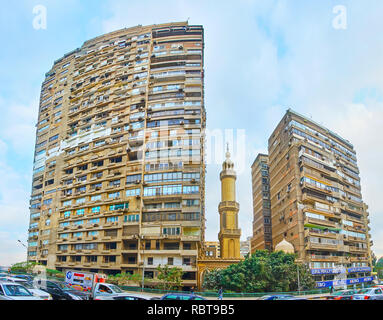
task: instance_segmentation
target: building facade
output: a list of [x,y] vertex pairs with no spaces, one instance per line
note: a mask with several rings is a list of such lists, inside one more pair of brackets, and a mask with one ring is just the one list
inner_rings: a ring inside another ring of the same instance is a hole
[[358,165],[355,151],[351,143],[329,130],[309,119],[289,109],[272,134],[269,140],[269,165],[272,232],[273,243],[278,243],[285,239],[293,245],[300,261],[308,264],[315,279],[318,287],[332,286],[340,273],[347,273],[347,284],[366,282],[371,281],[371,239],[367,206],[362,199]]
[[253,207],[253,235],[251,241],[252,253],[256,250],[265,250],[273,251],[272,238],[271,211],[270,194],[269,172],[268,161],[268,156],[265,154],[258,154],[251,168],[252,176],[252,185]]
[[184,286],[196,286],[196,261],[199,248],[204,239],[205,185],[204,132],[206,117],[204,102],[204,31],[202,26],[191,26],[184,22],[159,25],[141,26],[116,31],[85,42],[83,46],[57,60],[43,81],[37,127],[30,218],[28,259],[59,270],[75,269],[113,274],[122,272],[141,273],[144,267],[146,277],[155,278],[157,266],[167,264],[181,267],[184,272]]

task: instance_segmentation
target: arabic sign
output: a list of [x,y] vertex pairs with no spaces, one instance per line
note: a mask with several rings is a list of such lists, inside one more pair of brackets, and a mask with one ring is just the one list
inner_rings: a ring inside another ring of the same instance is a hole
[[316,287],[319,288],[332,287],[337,286],[350,285],[362,283],[369,282],[373,281],[373,277],[364,277],[362,278],[358,278],[341,280],[331,281],[324,281],[316,282]]

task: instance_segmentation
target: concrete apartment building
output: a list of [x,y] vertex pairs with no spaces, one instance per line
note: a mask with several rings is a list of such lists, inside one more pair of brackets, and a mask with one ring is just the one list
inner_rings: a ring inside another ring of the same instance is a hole
[[273,250],[272,239],[271,211],[270,194],[269,174],[268,163],[268,156],[264,154],[258,154],[251,168],[252,176],[253,213],[253,235],[251,239],[251,248],[252,252],[265,249],[271,251]]
[[368,207],[362,200],[359,172],[355,151],[351,143],[329,130],[309,119],[289,109],[272,134],[268,141],[271,210],[272,236],[273,244],[278,243],[285,239],[293,245],[299,260],[309,265],[318,287],[332,286],[339,275],[342,266],[347,275],[347,284],[361,283],[371,281],[371,245]]
[[167,264],[181,267],[184,272],[184,287],[196,286],[196,262],[200,245],[204,240],[205,182],[204,134],[206,119],[204,103],[204,32],[202,26],[192,26],[185,22],[135,27],[113,32],[88,41],[84,45],[56,61],[43,82],[37,126],[30,219],[28,259],[59,270],[74,269],[113,274],[122,272],[141,273],[144,266],[146,278],[155,278],[157,266]]

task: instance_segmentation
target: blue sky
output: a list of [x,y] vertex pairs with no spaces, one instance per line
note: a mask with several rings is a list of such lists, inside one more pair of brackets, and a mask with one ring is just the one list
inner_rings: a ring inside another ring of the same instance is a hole
[[[224,1],[200,0],[186,1],[114,0],[106,1],[68,0],[64,1],[21,0],[3,3],[0,15],[0,38],[2,45],[0,54],[0,265],[25,260],[25,249],[17,243],[18,238],[26,243],[29,216],[28,205],[30,195],[35,129],[41,83],[55,60],[81,45],[84,41],[107,32],[126,27],[187,20],[192,24],[202,24],[205,29],[205,63],[206,77],[205,88],[208,129],[245,129],[244,155],[234,150],[234,159],[240,167],[238,179],[238,200],[241,206],[239,223],[244,238],[252,234],[252,209],[250,167],[257,153],[267,151],[267,139],[278,122],[289,107],[312,118],[352,142],[356,150],[361,173],[363,198],[369,206],[375,253],[379,256],[383,256],[383,204],[378,201],[381,195],[383,176],[382,170],[383,146],[382,135],[377,135],[383,124],[383,42],[379,31],[383,29],[383,2],[379,0],[357,1],[323,0],[319,1],[281,0],[250,0]],[[207,179],[207,240],[216,240],[218,232],[218,216],[217,209],[219,201],[218,183],[220,164],[209,164]],[[43,4],[47,9],[47,30],[33,29],[33,7]],[[333,28],[333,7],[342,4],[347,10],[347,29]]]

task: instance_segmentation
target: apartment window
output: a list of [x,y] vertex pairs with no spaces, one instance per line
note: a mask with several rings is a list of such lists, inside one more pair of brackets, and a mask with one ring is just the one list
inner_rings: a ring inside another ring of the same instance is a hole
[[137,182],[141,182],[141,175],[139,174],[135,175],[127,176],[126,178],[126,182],[127,186],[129,184],[133,184]]
[[120,185],[120,179],[112,181],[109,182],[109,186],[114,187],[119,187]]
[[124,203],[122,204],[111,205],[109,209],[109,210],[113,211],[117,210],[128,209],[129,207],[129,203]]
[[125,222],[138,222],[139,220],[139,215],[127,215],[129,216],[125,216],[124,219]]
[[80,210],[76,210],[76,215],[81,216],[85,214],[85,209],[78,209]]
[[180,228],[178,227],[166,227],[168,228],[163,228],[163,234],[166,235],[180,235]]
[[147,264],[149,265],[153,265],[153,257],[148,257]]
[[63,204],[64,208],[66,206],[70,206],[72,204],[72,200],[66,200],[68,201],[64,201]]
[[122,161],[122,157],[121,156],[119,157],[111,158],[110,161],[110,163],[121,163]]
[[126,195],[127,197],[131,197],[140,195],[141,191],[141,189],[129,189],[131,190],[126,190]]
[[101,200],[101,195],[96,195],[91,197],[91,201],[96,201]]
[[168,257],[168,263],[166,264],[171,265],[175,264],[174,263],[174,258],[172,257]]
[[84,197],[85,198],[80,198],[76,200],[76,204],[81,204],[86,202],[86,198]]
[[199,193],[199,186],[184,186],[183,189],[183,193],[186,194],[194,194]]
[[119,198],[120,196],[120,192],[113,192],[115,193],[110,193],[108,194],[108,198]]
[[93,207],[91,210],[92,213],[100,213],[100,206],[96,206],[98,207]]

